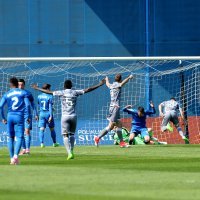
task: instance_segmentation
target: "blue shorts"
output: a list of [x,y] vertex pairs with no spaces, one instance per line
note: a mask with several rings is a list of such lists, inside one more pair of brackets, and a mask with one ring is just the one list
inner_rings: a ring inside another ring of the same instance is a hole
[[32,115],[30,118],[30,123],[27,122],[27,118],[24,119],[24,123],[25,129],[33,130],[32,129]]
[[136,137],[139,133],[140,134],[142,139],[143,138],[146,136],[149,136],[148,129],[146,128],[142,128],[138,129],[134,127],[132,127],[131,132],[132,133],[134,133]]
[[52,119],[50,123],[48,122],[50,115],[50,113],[48,112],[41,112],[39,116],[39,122],[38,127],[41,128],[46,128],[47,124],[49,128],[54,128],[55,126],[54,120],[53,116]]
[[23,137],[24,135],[24,117],[23,115],[9,114],[8,113],[7,120],[7,126],[8,136],[11,137]]

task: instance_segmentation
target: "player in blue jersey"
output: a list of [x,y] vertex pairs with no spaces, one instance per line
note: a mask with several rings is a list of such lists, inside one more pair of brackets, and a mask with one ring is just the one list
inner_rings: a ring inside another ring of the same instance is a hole
[[[39,125],[38,125],[40,129],[39,133],[39,137],[42,149],[44,146],[45,148],[44,141],[44,132],[47,124],[50,130],[53,143],[53,146],[56,147],[60,145],[56,142],[56,133],[54,129],[55,125],[54,123],[53,110],[53,96],[49,94],[44,93],[40,93],[42,94],[38,95],[38,99],[39,111],[40,111],[39,116]],[[44,84],[42,88],[46,90],[50,90],[51,86],[50,84]]]
[[[30,133],[32,129],[32,115],[31,113],[30,123],[27,123],[27,114],[26,112],[24,117],[25,123],[24,121],[25,125],[25,134],[22,140],[22,150],[20,154],[20,155],[29,154],[30,154],[31,135],[31,133]],[[38,116],[36,107],[35,105],[33,96],[30,91],[26,90],[25,89],[25,83],[24,79],[19,79],[18,82],[18,87],[23,90],[27,92],[28,98],[30,102],[31,106],[33,110],[33,114],[35,115],[35,119],[38,120]]]
[[138,136],[136,135],[140,134],[145,143],[148,144],[150,142],[150,138],[147,127],[146,126],[146,120],[147,116],[151,115],[156,113],[156,111],[153,103],[151,101],[150,104],[151,109],[145,111],[143,107],[138,107],[138,108],[136,111],[134,108],[133,110],[131,105],[126,106],[123,110],[123,112],[127,112],[127,113],[132,115],[132,127],[129,139],[129,144],[132,144],[135,136]]
[[[2,119],[2,123],[7,124],[8,140],[8,147],[11,160],[10,164],[15,165],[19,164],[18,156],[21,146],[22,140],[24,133],[24,115],[26,111],[27,117],[27,122],[30,122],[30,103],[28,99],[27,93],[25,91],[18,88],[18,82],[17,78],[14,77],[10,79],[10,90],[4,94],[0,102],[0,107]],[[4,112],[4,107],[7,103],[8,111],[7,118],[5,117]]]

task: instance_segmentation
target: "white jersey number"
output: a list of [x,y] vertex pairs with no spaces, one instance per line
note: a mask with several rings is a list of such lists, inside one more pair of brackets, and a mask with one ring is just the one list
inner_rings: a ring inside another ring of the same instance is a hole
[[11,100],[13,101],[12,106],[12,110],[14,110],[18,109],[18,106],[15,106],[18,104],[19,100],[17,97],[13,97]]
[[46,101],[41,101],[43,111],[44,110],[46,109]]
[[67,106],[73,106],[74,105],[72,100],[67,98],[66,97],[66,102]]

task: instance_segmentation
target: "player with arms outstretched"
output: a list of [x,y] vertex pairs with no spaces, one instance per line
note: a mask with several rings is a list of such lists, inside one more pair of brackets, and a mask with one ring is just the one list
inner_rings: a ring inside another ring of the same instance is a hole
[[[15,165],[19,164],[18,156],[21,146],[22,140],[24,133],[24,119],[25,113],[26,111],[27,119],[28,124],[30,121],[30,104],[27,93],[25,91],[18,88],[18,82],[17,78],[14,77],[10,79],[10,90],[4,94],[1,100],[0,105],[1,114],[2,118],[2,123],[7,124],[8,140],[8,147],[11,160],[10,164]],[[5,117],[4,112],[4,107],[7,103],[8,109],[7,118]]]
[[180,126],[178,116],[178,112],[180,112],[181,116],[182,119],[184,123],[186,123],[182,109],[179,104],[173,96],[170,100],[162,102],[159,106],[159,112],[161,117],[163,117],[163,120],[161,126],[161,131],[163,132],[167,130],[168,130],[171,132],[173,132],[173,128],[171,127],[170,122],[172,122],[177,129],[178,132],[181,137],[184,141],[188,142],[188,140],[184,133],[183,132]]
[[81,90],[76,90],[72,89],[72,84],[71,80],[66,80],[64,83],[64,90],[56,91],[52,91],[44,89],[37,87],[37,85],[32,85],[33,88],[40,91],[56,96],[59,96],[61,100],[62,111],[61,124],[63,139],[64,144],[68,155],[67,160],[73,159],[74,158],[74,154],[73,149],[74,149],[75,137],[74,135],[76,130],[77,120],[76,110],[75,109],[78,96],[79,96],[92,91],[103,85],[105,82],[104,78],[100,83],[94,86]]
[[117,74],[115,77],[115,82],[111,84],[109,81],[108,77],[106,77],[106,84],[107,86],[110,90],[111,101],[109,111],[109,115],[108,117],[109,123],[107,127],[101,131],[100,135],[95,137],[94,140],[96,146],[98,146],[101,138],[103,137],[109,132],[116,126],[117,126],[117,133],[120,140],[120,147],[128,147],[128,145],[123,141],[122,132],[122,124],[120,120],[120,105],[121,89],[129,80],[133,78],[133,76],[131,75],[122,81],[122,77],[121,74]]
[[137,110],[134,109],[133,110],[131,105],[126,106],[123,110],[123,112],[127,112],[127,113],[132,115],[132,127],[129,139],[129,144],[132,144],[135,136],[137,136],[139,133],[144,141],[146,145],[147,144],[150,142],[150,138],[148,130],[146,126],[146,120],[147,116],[151,115],[156,113],[156,111],[153,103],[151,101],[150,104],[151,109],[145,111],[143,107],[139,106]]
[[[53,147],[56,147],[60,145],[56,142],[56,136],[54,119],[53,114],[53,98],[52,94],[42,93],[39,95],[38,96],[39,114],[39,122],[38,126],[40,129],[39,134],[39,138],[41,146],[41,148],[43,148],[45,147],[44,142],[44,133],[47,125],[49,128],[51,133],[51,137],[53,142]],[[42,89],[49,91],[50,91],[51,85],[49,84],[44,84],[42,87]]]
[[[31,135],[32,125],[32,115],[30,115],[30,121],[31,122],[27,123],[27,113],[25,112],[24,120],[26,121],[24,121],[25,127],[25,135],[22,139],[22,150],[20,154],[20,155],[29,154],[30,154]],[[36,107],[35,105],[33,96],[30,91],[26,90],[25,89],[25,80],[23,79],[19,79],[18,82],[18,87],[23,90],[27,92],[27,95],[31,105],[32,111],[33,109],[33,114],[35,115],[35,119],[38,120],[38,116]]]

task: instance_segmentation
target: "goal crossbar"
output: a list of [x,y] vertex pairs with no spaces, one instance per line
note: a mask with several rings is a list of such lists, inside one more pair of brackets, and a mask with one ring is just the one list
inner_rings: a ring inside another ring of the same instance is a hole
[[7,61],[128,61],[149,60],[200,60],[200,56],[165,56],[163,57],[160,56],[156,57],[0,57],[0,62]]

